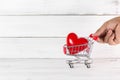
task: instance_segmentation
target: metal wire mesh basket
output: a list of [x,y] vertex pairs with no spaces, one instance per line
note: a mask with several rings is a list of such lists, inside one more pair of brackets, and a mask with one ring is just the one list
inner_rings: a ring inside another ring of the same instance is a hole
[[74,64],[82,63],[86,65],[87,69],[88,68],[92,67],[89,65],[92,63],[92,59],[90,57],[92,49],[94,42],[93,38],[90,37],[86,38],[88,41],[88,43],[87,44],[77,45],[71,46],[67,46],[66,43],[63,47],[64,51],[65,54],[69,56],[73,56],[77,58],[72,60],[67,60],[67,64],[71,67],[69,68],[74,68]]

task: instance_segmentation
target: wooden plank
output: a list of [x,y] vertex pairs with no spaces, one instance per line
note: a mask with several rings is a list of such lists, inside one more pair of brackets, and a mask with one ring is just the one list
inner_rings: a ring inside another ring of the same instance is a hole
[[120,72],[120,60],[118,59],[94,59],[94,63],[93,63],[91,68],[89,69],[86,68],[83,64],[75,66],[75,68],[74,69],[70,69],[66,63],[65,64],[65,59],[0,59],[0,79],[3,80],[47,80],[51,79],[60,80],[74,80],[72,79],[79,80],[112,80],[120,80],[119,74]]
[[118,4],[117,2],[118,7],[116,8],[117,10],[118,15],[120,12],[120,0],[118,0]]
[[[64,55],[63,50],[63,45],[66,44],[66,39],[64,38],[1,38],[0,41],[0,58],[72,58],[74,57]],[[119,58],[120,55],[119,52],[120,45],[115,46],[111,46],[104,44],[105,45],[101,44],[95,43],[93,49],[93,51],[91,55],[92,58]]]
[[70,32],[76,32],[78,34],[87,36],[88,35],[95,32],[104,22],[116,16],[0,16],[0,37],[64,37]]
[[47,15],[52,14],[116,14],[118,6],[117,4],[119,4],[118,0],[68,0],[70,1],[66,0],[1,0],[0,3],[0,15],[32,15],[49,14]]

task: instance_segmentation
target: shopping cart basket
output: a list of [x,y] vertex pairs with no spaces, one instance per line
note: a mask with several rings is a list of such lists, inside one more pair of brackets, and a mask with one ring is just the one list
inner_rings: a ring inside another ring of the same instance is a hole
[[[98,37],[94,36],[96,37],[93,37],[92,34],[87,38],[86,38],[88,41],[88,43],[83,44],[79,45],[67,46],[67,44],[66,44],[63,46],[64,52],[66,55],[71,56],[73,56],[77,58],[72,60],[67,60],[67,64],[71,67],[69,68],[74,68],[74,64],[82,63],[86,65],[87,69],[88,68],[92,67],[89,65],[93,62],[92,61],[91,57],[90,57],[94,42],[95,39],[96,41]],[[74,53],[76,54],[71,54]]]

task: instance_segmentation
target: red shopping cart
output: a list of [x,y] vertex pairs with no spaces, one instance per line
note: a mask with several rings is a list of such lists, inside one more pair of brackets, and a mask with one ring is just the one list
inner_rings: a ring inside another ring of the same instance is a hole
[[84,44],[76,45],[74,45],[68,46],[66,43],[63,47],[64,51],[64,55],[65,54],[69,56],[73,56],[77,58],[72,60],[67,60],[67,64],[71,67],[69,68],[74,68],[74,64],[76,64],[80,63],[81,65],[81,63],[85,64],[87,68],[88,68],[92,67],[90,65],[92,62],[92,60],[90,56],[91,54],[92,49],[94,42],[95,39],[96,41],[98,37],[94,36],[92,36],[92,34],[88,37],[84,39],[88,40],[88,42]]

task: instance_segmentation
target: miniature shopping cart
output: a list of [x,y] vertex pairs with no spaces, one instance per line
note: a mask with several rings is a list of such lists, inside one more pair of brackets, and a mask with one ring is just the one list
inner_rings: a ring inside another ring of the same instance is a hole
[[[92,66],[90,64],[92,63],[92,59],[90,57],[94,42],[94,40],[97,40],[97,37],[93,37],[91,34],[88,38],[86,38],[88,41],[88,43],[80,45],[68,46],[65,44],[64,47],[63,45],[64,53],[69,56],[73,56],[77,59],[69,60],[67,60],[67,64],[71,67],[69,68],[74,68],[74,64],[80,64],[78,63],[82,64],[81,63],[86,65],[87,68],[90,68]],[[70,54],[72,53],[77,53],[75,54]],[[81,50],[83,51],[80,51]]]

